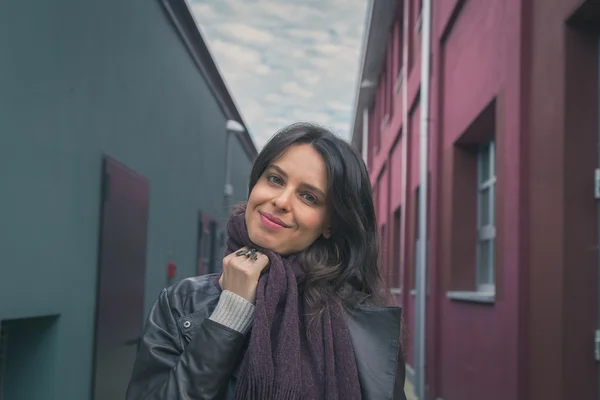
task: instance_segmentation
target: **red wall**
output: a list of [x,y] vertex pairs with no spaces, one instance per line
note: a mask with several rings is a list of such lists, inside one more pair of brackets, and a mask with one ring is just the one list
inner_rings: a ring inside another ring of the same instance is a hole
[[[598,44],[600,33],[600,2],[579,0],[445,0],[433,2],[430,119],[430,202],[428,226],[430,242],[426,340],[426,368],[429,399],[460,400],[483,399],[552,400],[597,397],[596,367],[592,352],[597,310],[598,253],[597,204],[592,195],[592,173],[598,165]],[[399,91],[394,90],[401,31],[398,20],[390,31],[389,62],[383,66],[393,71],[379,86],[376,99],[392,98],[387,124],[381,130],[381,120],[387,112],[379,105],[370,123],[369,144],[380,143],[378,152],[369,150],[371,183],[376,189],[378,224],[387,226],[387,236],[393,238],[391,216],[402,205],[403,230],[402,293],[398,298],[409,333],[406,351],[408,364],[413,366],[414,322],[414,250],[416,215],[415,188],[419,185],[420,73],[420,32],[416,26],[418,0],[405,0],[402,24],[408,26],[409,75]],[[461,289],[471,281],[456,278],[455,272],[462,268],[456,238],[469,236],[475,228],[464,222],[464,215],[455,211],[475,193],[463,195],[458,189],[456,141],[467,134],[493,109],[490,129],[496,133],[496,298],[492,304],[450,300],[446,292]],[[407,121],[403,121],[403,92],[407,93]],[[407,149],[406,171],[402,171],[402,152]],[[403,205],[404,174],[406,174],[407,197]],[[401,245],[389,240],[384,249]]]
[[526,180],[530,192],[526,202],[529,251],[524,256],[529,269],[527,317],[524,321],[528,358],[526,378],[529,384],[523,387],[524,398],[543,398],[548,400],[597,398],[598,388],[597,380],[598,366],[594,361],[592,351],[593,333],[597,325],[598,301],[597,297],[598,263],[597,201],[593,199],[590,181],[598,162],[598,52],[600,29],[600,5],[597,1],[565,0],[534,0],[527,21],[531,31],[531,66],[524,84],[527,90],[526,105],[530,111],[526,127],[529,159]]
[[[428,300],[427,341],[427,378],[432,398],[442,397],[446,400],[493,399],[517,398],[517,334],[518,296],[514,293],[503,295],[492,305],[486,305],[453,301],[446,299],[447,286],[439,270],[445,265],[441,251],[444,239],[438,221],[444,220],[441,207],[443,200],[440,188],[444,154],[452,149],[456,140],[495,97],[501,96],[504,102],[513,101],[518,108],[519,78],[511,64],[519,66],[519,5],[518,1],[490,0],[485,2],[449,0],[435,3],[433,23],[430,146],[432,156],[429,163],[432,170],[430,186],[431,205],[429,226],[431,243],[430,264],[430,296]],[[415,0],[410,0],[404,23],[409,23],[409,74],[406,86],[408,97],[408,128],[402,134],[402,90],[393,94],[394,106],[391,118],[381,134],[379,120],[370,125],[377,130],[369,136],[380,135],[380,149],[370,162],[372,183],[378,182],[378,223],[385,224],[402,200],[402,145],[408,145],[408,192],[403,215],[405,219],[403,292],[400,298],[409,332],[414,332],[414,297],[409,291],[414,288],[414,250],[416,214],[415,190],[419,183],[419,135],[421,117],[419,103],[421,31],[416,28]],[[517,137],[520,115],[508,106],[500,117],[504,119],[503,154],[519,154],[518,141],[510,138]],[[515,241],[500,240],[498,251],[506,254],[499,288],[516,287],[518,261],[506,267],[506,259],[517,259]],[[498,212],[506,237],[517,236],[518,225],[510,220],[509,209]],[[407,362],[413,366],[413,334],[408,334]],[[504,197],[518,196],[518,185],[502,187]],[[516,169],[498,172],[499,176],[506,176],[518,182],[518,159]],[[511,201],[503,201],[502,207],[511,208]],[[383,98],[381,93],[394,88],[383,87],[378,98]]]
[[[514,217],[505,209],[508,198],[519,198],[518,188],[503,185],[507,180],[519,182],[519,172],[505,170],[508,164],[499,161],[512,154],[518,166],[518,141],[508,139],[519,135],[518,113],[505,112],[503,116],[496,112],[496,127],[503,126],[505,130],[496,132],[498,162],[497,167],[498,181],[503,183],[502,198],[496,197],[497,240],[496,251],[504,260],[496,258],[496,299],[494,304],[482,304],[450,300],[443,295],[446,290],[456,290],[450,285],[441,283],[438,302],[439,323],[430,335],[438,336],[438,353],[428,359],[436,363],[437,371],[430,371],[430,377],[436,378],[439,385],[435,392],[447,399],[514,399],[518,398],[517,335],[518,295],[506,292],[506,288],[517,287],[518,262],[506,263],[506,259],[515,258],[517,247],[508,238],[518,235],[518,226],[506,220]],[[433,58],[439,59],[438,80],[444,83],[435,86],[432,91],[432,101],[440,105],[441,122],[431,134],[440,138],[437,144],[443,159],[450,157],[456,141],[494,98],[502,106],[508,103],[518,104],[518,76],[511,75],[512,65],[518,65],[520,42],[510,31],[519,33],[519,19],[512,16],[519,5],[517,1],[489,0],[485,2],[466,1],[459,11],[447,9],[446,13],[436,13],[437,38]],[[436,279],[442,280],[441,268],[448,265],[449,253],[435,259]],[[451,215],[444,215],[439,203],[431,218],[442,219],[448,224],[456,224]],[[448,13],[458,12],[453,26],[446,26]],[[436,244],[439,249],[443,240],[452,240],[447,236],[442,236]],[[440,195],[438,202],[451,201]]]

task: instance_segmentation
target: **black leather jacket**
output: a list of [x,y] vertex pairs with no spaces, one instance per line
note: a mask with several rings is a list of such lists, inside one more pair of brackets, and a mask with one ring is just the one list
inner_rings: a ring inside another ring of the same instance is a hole
[[[233,399],[238,366],[247,344],[245,336],[208,318],[218,302],[220,291],[214,282],[216,274],[186,279],[163,291],[151,310],[145,328],[126,396],[126,400],[176,400]],[[364,400],[405,400],[404,390],[405,368],[400,343],[401,309],[396,307],[362,308],[346,318],[355,353],[360,384]]]

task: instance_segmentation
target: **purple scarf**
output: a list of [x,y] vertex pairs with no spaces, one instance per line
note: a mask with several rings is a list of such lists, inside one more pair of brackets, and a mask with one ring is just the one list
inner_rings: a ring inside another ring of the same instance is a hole
[[294,399],[327,400],[358,400],[362,399],[354,353],[341,305],[329,300],[319,319],[311,324],[311,335],[307,335],[308,317],[305,312],[306,307],[303,296],[298,289],[305,277],[297,255],[283,257],[269,250],[258,247],[250,241],[244,218],[245,209],[235,209],[227,224],[229,240],[226,255],[244,246],[255,248],[269,257],[270,265],[268,272],[262,275],[258,282],[254,320],[249,345],[241,364],[235,395],[235,400],[290,400]]

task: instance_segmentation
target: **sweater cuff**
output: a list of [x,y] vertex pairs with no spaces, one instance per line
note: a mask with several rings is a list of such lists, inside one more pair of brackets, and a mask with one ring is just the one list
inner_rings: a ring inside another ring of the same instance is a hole
[[243,298],[232,292],[224,290],[221,294],[216,307],[209,319],[243,334],[247,333],[253,321],[254,311],[254,305]]

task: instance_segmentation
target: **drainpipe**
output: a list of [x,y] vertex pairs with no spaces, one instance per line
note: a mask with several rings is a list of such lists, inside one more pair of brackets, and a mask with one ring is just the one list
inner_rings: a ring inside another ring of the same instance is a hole
[[242,124],[237,121],[233,120],[227,120],[226,125],[225,152],[225,175],[224,198],[227,203],[232,197],[233,193],[233,187],[231,183],[231,155],[230,136],[244,133],[245,129]]
[[421,12],[422,25],[421,79],[420,86],[420,177],[419,206],[419,237],[420,245],[417,250],[419,262],[416,277],[416,321],[415,366],[416,394],[421,399],[426,399],[425,380],[426,301],[427,283],[427,251],[428,247],[427,234],[427,201],[429,188],[428,183],[428,153],[429,143],[428,138],[429,124],[431,41],[431,0],[424,0]]
[[[595,347],[595,358],[597,365],[600,361],[600,257],[598,257],[598,263],[597,298],[597,316],[596,329],[594,337]],[[598,167],[595,172],[596,176],[595,178],[596,182],[595,193],[596,200],[600,200],[600,117],[598,120],[599,125],[598,132]],[[600,400],[600,368],[597,368],[596,376],[597,380],[597,391],[596,398]],[[598,54],[599,54],[597,71],[600,71],[600,40],[598,43]],[[598,232],[600,232],[600,205],[597,206],[598,214]],[[600,83],[596,92],[600,94]],[[600,247],[600,238],[599,236],[598,241],[599,249]]]
[[403,29],[402,60],[402,136],[401,159],[401,168],[402,172],[401,179],[401,202],[402,206],[401,225],[400,257],[401,263],[401,274],[402,305],[407,304],[407,299],[410,295],[410,285],[406,284],[406,279],[407,264],[405,256],[406,252],[407,236],[407,220],[408,178],[408,124],[408,112],[409,108],[408,103],[408,60],[409,6],[409,0],[403,0],[403,20],[402,25]]
[[407,239],[407,220],[408,178],[408,117],[408,39],[408,30],[409,0],[403,0],[403,16],[402,27],[403,31],[402,58],[402,130],[401,167],[402,172],[401,179],[401,198],[402,210],[400,223],[401,235],[400,247],[401,275],[402,305],[407,304],[406,300],[410,295],[410,286],[406,284],[406,279],[407,264],[405,259]]

